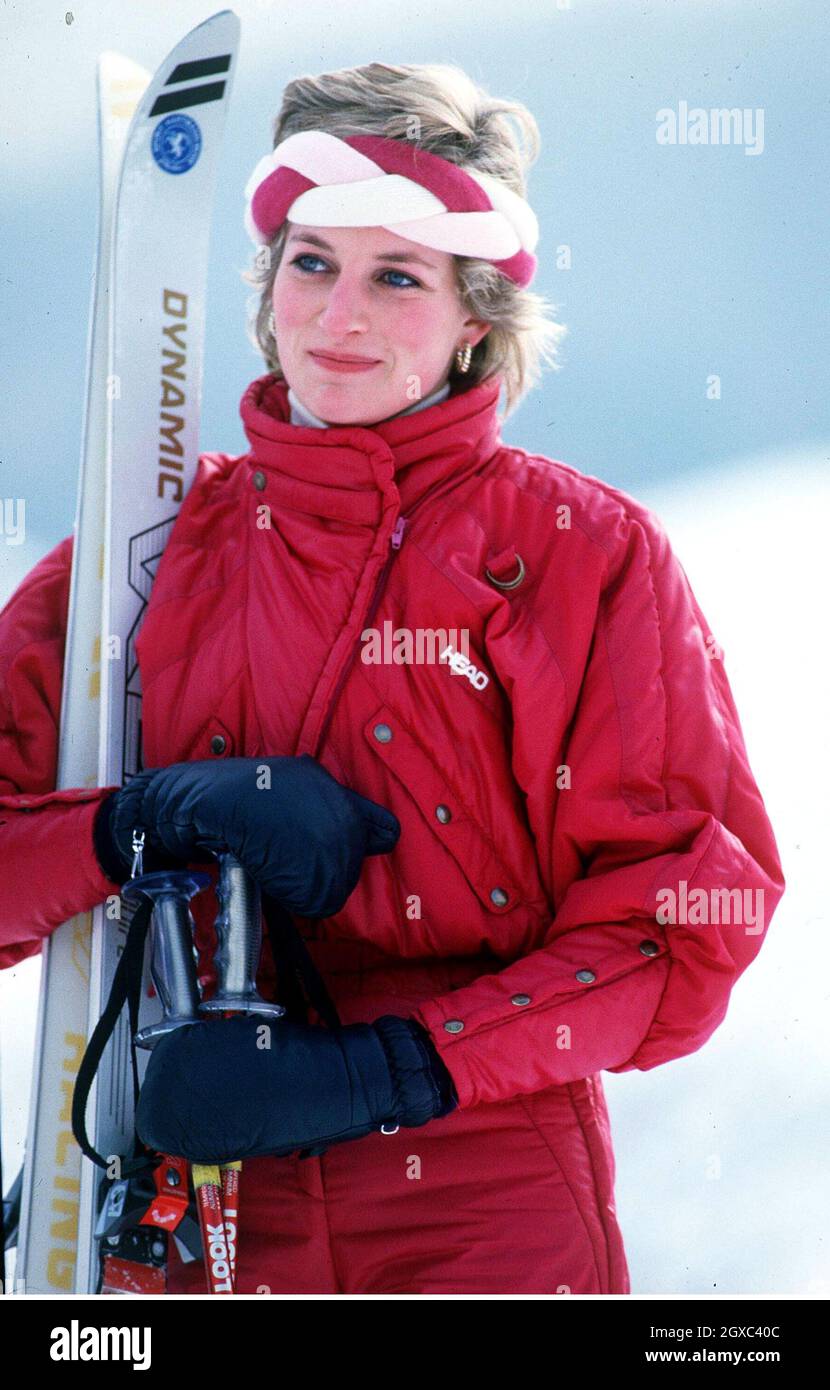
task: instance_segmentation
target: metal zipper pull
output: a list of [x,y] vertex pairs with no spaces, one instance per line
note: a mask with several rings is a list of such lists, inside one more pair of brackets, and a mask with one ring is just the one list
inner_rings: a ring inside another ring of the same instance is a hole
[[134,827],[133,831],[132,840],[133,858],[130,879],[143,875],[143,852],[145,841],[145,831],[140,827]]

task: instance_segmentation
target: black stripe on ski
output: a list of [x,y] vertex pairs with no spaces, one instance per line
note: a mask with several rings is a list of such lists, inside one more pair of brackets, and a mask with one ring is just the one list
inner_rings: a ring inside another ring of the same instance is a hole
[[224,95],[226,83],[222,81],[189,88],[180,89],[174,92],[160,93],[148,115],[152,117],[191,106],[220,100]]
[[231,58],[230,53],[213,57],[177,64],[164,86],[186,81],[190,81],[222,72],[227,72],[230,66]]

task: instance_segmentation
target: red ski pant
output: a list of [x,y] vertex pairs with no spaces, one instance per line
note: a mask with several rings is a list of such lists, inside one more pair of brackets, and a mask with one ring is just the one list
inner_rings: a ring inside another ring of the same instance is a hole
[[[392,1135],[377,1133],[333,1146],[319,1158],[254,1158],[243,1162],[237,1254],[238,1293],[444,1293],[593,1293],[628,1293],[630,1288],[623,1246],[612,1203],[578,1117],[586,1098],[580,1083],[461,1111],[417,1129],[400,1129]],[[168,1274],[168,1293],[205,1293],[202,1260],[185,1266],[172,1253]]]
[[[465,1294],[593,1294],[630,1292],[628,1270],[613,1201],[614,1164],[606,1106],[599,1076],[502,1101],[461,1109],[426,1125],[335,1144],[318,1158],[272,1157],[245,1160],[242,1170],[237,1258],[237,1292],[268,1294]],[[385,1012],[407,1016],[415,1000],[435,991],[433,972],[406,971],[406,989],[383,972],[327,978],[343,1023],[370,1021]],[[205,1293],[204,1271],[201,1259],[183,1266],[171,1242],[168,1293]]]

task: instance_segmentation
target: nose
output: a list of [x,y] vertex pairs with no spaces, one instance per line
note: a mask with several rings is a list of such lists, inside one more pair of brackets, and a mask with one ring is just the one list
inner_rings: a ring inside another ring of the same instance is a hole
[[365,332],[368,327],[368,318],[363,289],[355,280],[350,281],[341,274],[326,291],[324,305],[318,317],[319,326],[332,336],[338,338],[355,331]]

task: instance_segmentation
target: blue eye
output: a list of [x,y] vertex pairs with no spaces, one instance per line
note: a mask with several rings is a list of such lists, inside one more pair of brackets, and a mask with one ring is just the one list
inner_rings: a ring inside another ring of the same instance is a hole
[[299,267],[305,271],[307,269],[299,264],[303,261],[312,260],[320,261],[324,264],[319,257],[315,256],[311,253],[303,253],[294,258],[294,260],[290,263]]
[[[303,273],[311,275],[316,273],[300,263],[306,261],[315,261],[325,266],[326,262],[322,258],[311,253],[301,253],[290,263]],[[420,283],[413,277],[404,272],[394,269],[390,269],[381,273],[385,275],[397,275],[409,282],[404,285],[394,285],[389,287],[400,288],[420,287]]]
[[[398,275],[409,281],[410,285],[419,286],[419,282],[404,272],[399,271],[394,269],[390,269],[383,274]],[[409,285],[405,286],[401,286],[408,289]]]

